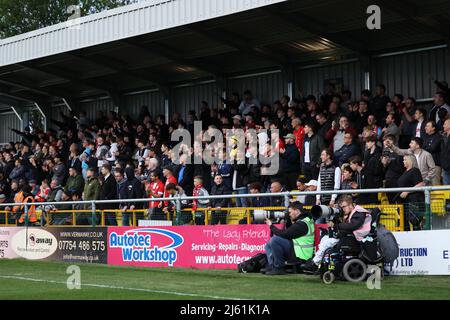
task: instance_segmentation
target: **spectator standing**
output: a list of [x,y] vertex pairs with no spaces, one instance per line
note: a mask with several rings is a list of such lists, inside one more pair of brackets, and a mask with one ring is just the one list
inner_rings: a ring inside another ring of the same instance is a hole
[[353,156],[357,155],[360,153],[359,148],[354,142],[354,138],[352,134],[349,132],[344,134],[344,145],[338,150],[334,152],[334,159],[333,164],[340,167],[345,163]]
[[281,165],[282,163],[281,169],[284,175],[284,179],[285,185],[287,190],[294,190],[296,186],[296,182],[298,178],[299,174],[301,170],[300,163],[300,154],[295,143],[295,137],[293,134],[289,134],[284,137],[285,141],[285,149],[280,149]]
[[304,128],[305,135],[304,144],[302,149],[301,158],[301,165],[302,171],[304,176],[307,181],[318,178],[320,158],[321,151],[325,148],[324,143],[323,137],[315,133],[315,126],[311,123],[307,123]]
[[406,98],[405,105],[401,111],[401,123],[400,127],[402,132],[399,143],[399,148],[406,148],[410,141],[411,137],[415,136],[415,129],[416,129],[414,116],[416,111],[416,101],[413,97]]
[[[164,186],[163,182],[159,178],[159,172],[151,172],[149,178],[149,182],[146,187],[147,192],[149,198],[162,198],[164,195]],[[149,213],[148,218],[151,220],[166,220],[162,211],[163,205],[162,201],[153,201],[149,203]]]
[[347,117],[345,116],[341,116],[339,120],[339,124],[333,123],[333,127],[327,132],[326,139],[327,140],[331,142],[330,147],[332,147],[332,152],[335,151],[339,150],[344,144],[344,137],[345,133],[350,133],[354,136],[356,136],[356,131],[352,128],[349,126],[349,122]]
[[423,149],[423,139],[414,137],[416,138],[412,138],[408,149],[400,149],[394,145],[391,144],[389,140],[385,140],[385,146],[391,149],[398,154],[403,156],[408,155],[414,155],[416,159],[416,164],[422,175],[422,178],[425,184],[430,185],[435,177],[436,173],[435,163],[431,154]]
[[108,161],[106,159],[108,156],[109,149],[107,145],[104,144],[104,139],[102,136],[98,136],[100,137],[97,137],[97,148],[95,154],[95,156],[98,161],[97,164],[99,169],[100,168]]
[[[423,192],[409,192],[405,191],[398,194],[397,200],[405,205],[406,222],[410,222],[412,225],[414,230],[420,230],[424,211],[424,206],[423,206],[425,199]],[[408,154],[404,156],[404,161],[405,171],[399,179],[398,182],[398,186],[405,189],[423,186],[425,185],[423,181],[421,171],[415,166],[416,159],[414,155]],[[405,223],[405,230],[409,230],[408,223]]]
[[422,108],[418,108],[415,113],[414,118],[416,122],[415,129],[414,137],[423,139],[425,135],[426,116],[427,114],[426,110]]
[[[220,210],[220,209],[229,207],[230,203],[230,199],[223,198],[225,199],[211,199],[211,207],[217,209],[211,212],[211,224],[214,225],[219,223],[222,224],[226,224],[227,218],[227,214],[228,212],[224,210]],[[215,196],[218,195],[227,195],[231,194],[231,190],[224,184],[223,179],[221,175],[216,175],[214,178],[214,183],[211,189],[211,195]]]
[[100,198],[100,194],[101,188],[99,180],[97,179],[95,175],[96,169],[94,168],[89,168],[86,172],[87,176],[87,180],[84,187],[83,194],[83,200],[86,201],[94,201],[99,199]]
[[400,130],[398,126],[397,126],[395,122],[395,118],[394,114],[388,114],[386,118],[386,125],[382,130],[382,137],[384,137],[388,135],[391,135],[395,137],[395,144],[397,145],[400,135]]
[[65,165],[62,161],[62,156],[59,154],[55,154],[54,159],[55,165],[53,168],[53,179],[56,179],[58,182],[58,184],[64,185],[66,179],[67,169]]
[[[195,224],[198,225],[204,225],[205,223],[205,211],[203,210],[199,210],[197,211],[198,208],[207,208],[210,204],[210,200],[208,199],[195,199],[193,200],[192,209],[193,213],[194,211],[195,217]],[[193,197],[202,197],[209,196],[209,194],[207,190],[203,187],[203,178],[199,176],[195,176],[197,177],[194,177],[194,182]]]
[[[405,169],[403,163],[403,157],[397,154],[389,149],[384,149],[380,160],[383,166],[385,184],[385,188],[398,188],[398,179],[403,173]],[[389,202],[393,202],[395,195],[394,193],[387,193],[387,195]],[[395,137],[387,135],[384,140],[390,139],[393,145],[395,141]]]
[[[321,154],[321,158],[322,162],[319,173],[318,184],[317,191],[340,190],[341,178],[341,172],[340,168],[333,165],[333,156],[330,150],[324,149]],[[337,198],[337,194],[328,194],[324,195],[316,195],[316,205],[327,205],[334,206]]]
[[297,118],[292,119],[291,124],[291,125],[293,129],[293,134],[295,137],[295,144],[300,154],[303,152],[304,141],[306,133],[304,128],[301,124],[301,122],[300,118],[295,117]]
[[380,123],[382,122],[383,111],[385,110],[386,105],[390,100],[388,96],[386,96],[386,89],[385,85],[381,84],[380,84],[376,86],[376,96],[371,100],[370,104],[370,108],[372,113],[378,116],[377,120],[379,124]]
[[[100,196],[100,200],[113,200],[117,199],[117,187],[116,182],[114,177],[111,173],[111,166],[109,163],[105,163],[101,168],[101,172],[103,177],[103,181],[101,185]],[[115,211],[113,211],[117,209],[117,205],[112,203],[104,204],[99,205],[99,209],[107,211],[105,214],[105,224],[112,226],[117,226],[117,223]]]
[[450,185],[450,118],[446,120],[445,121],[443,125],[443,131],[441,143],[441,149],[440,158],[442,166],[443,176],[443,181],[444,185]]
[[[382,187],[383,179],[383,167],[381,161],[381,152],[380,148],[376,145],[377,141],[374,137],[368,137],[366,143],[366,150],[364,154],[363,164],[364,164],[363,168],[361,172],[362,176],[363,176],[362,180],[363,184],[360,188],[367,189],[376,189]],[[378,193],[376,192],[374,193],[363,193],[359,195],[357,202],[359,204],[372,204],[379,203],[378,198]]]
[[[114,173],[117,189],[117,193],[118,199],[123,200],[129,199],[128,196],[127,180],[124,176],[124,172],[123,169],[116,169]],[[127,213],[126,210],[129,210],[127,202],[121,202],[119,205],[119,209],[121,210],[122,218],[122,226],[129,226],[129,219],[130,213]]]
[[441,151],[441,144],[442,136],[437,130],[436,123],[431,120],[426,122],[425,131],[426,133],[424,138],[423,149],[429,152],[432,156],[435,163],[435,173],[434,177],[432,181],[432,185],[441,185],[442,183],[441,177],[442,175],[441,161],[440,157]]
[[445,93],[441,92],[437,92],[434,97],[434,105],[430,112],[430,117],[429,119],[433,121],[437,124],[437,127],[440,131],[443,127],[443,124],[447,116],[450,115],[450,106],[445,103]]
[[[140,199],[144,197],[143,187],[141,182],[135,175],[135,168],[132,166],[127,166],[125,169],[126,179],[127,179],[126,183],[127,193],[127,199]],[[138,202],[128,202],[127,205],[128,209],[132,211],[135,210],[140,210],[142,207],[142,203]],[[130,224],[129,218],[132,217],[133,213],[127,214],[123,217],[123,222],[126,226]],[[135,212],[136,220],[143,219],[143,214],[139,212]]]

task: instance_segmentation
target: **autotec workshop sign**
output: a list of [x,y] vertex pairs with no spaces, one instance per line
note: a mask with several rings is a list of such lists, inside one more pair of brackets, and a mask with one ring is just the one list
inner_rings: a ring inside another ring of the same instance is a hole
[[108,228],[108,264],[119,265],[165,267],[163,266],[178,267],[209,268],[236,268],[236,265],[260,252],[264,252],[265,243],[270,239],[270,230],[266,225],[232,226],[219,226],[188,226],[166,227],[143,227],[135,228],[114,227]]
[[106,240],[107,228],[77,228],[63,227],[41,228],[9,227],[7,228],[0,228],[0,258],[24,258],[32,260],[52,260],[68,262],[107,263],[107,244]]

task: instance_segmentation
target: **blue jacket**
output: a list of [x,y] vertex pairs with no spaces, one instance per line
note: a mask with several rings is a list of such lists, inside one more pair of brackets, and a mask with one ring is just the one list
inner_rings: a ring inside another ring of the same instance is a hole
[[340,167],[346,162],[353,156],[359,154],[359,148],[353,143],[349,145],[344,145],[338,150],[334,152],[334,160],[333,164]]
[[[117,193],[118,199],[128,199],[128,181],[125,177],[120,183],[117,183]],[[128,205],[127,204],[126,202],[122,202],[121,204],[120,202],[120,207],[124,207]]]
[[218,174],[220,174],[223,178],[223,182],[226,187],[231,190],[232,189],[232,185],[233,169],[232,165],[225,163],[221,163],[223,164],[218,164]]

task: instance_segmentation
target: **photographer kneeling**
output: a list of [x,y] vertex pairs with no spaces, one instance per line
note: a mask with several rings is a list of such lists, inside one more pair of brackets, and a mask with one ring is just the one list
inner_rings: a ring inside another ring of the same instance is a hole
[[273,236],[266,245],[265,249],[267,257],[267,264],[265,271],[265,275],[281,275],[286,274],[284,268],[285,262],[290,261],[294,258],[300,259],[302,263],[312,258],[314,251],[314,222],[309,214],[304,213],[302,204],[298,202],[294,202],[288,208],[289,214],[289,218],[286,222],[284,230],[280,230],[272,224],[272,221],[266,218],[265,222],[269,226]]

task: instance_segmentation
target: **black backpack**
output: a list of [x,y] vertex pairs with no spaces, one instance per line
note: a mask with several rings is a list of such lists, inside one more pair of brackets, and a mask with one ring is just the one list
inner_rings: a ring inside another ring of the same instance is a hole
[[265,253],[259,253],[257,254],[251,258],[237,265],[238,271],[240,273],[256,273],[260,272],[260,270],[266,266],[267,262],[267,257]]
[[388,264],[392,264],[399,256],[399,246],[393,233],[384,227],[384,225],[381,225],[378,227],[377,234],[380,248],[382,252],[384,258],[384,262]]

